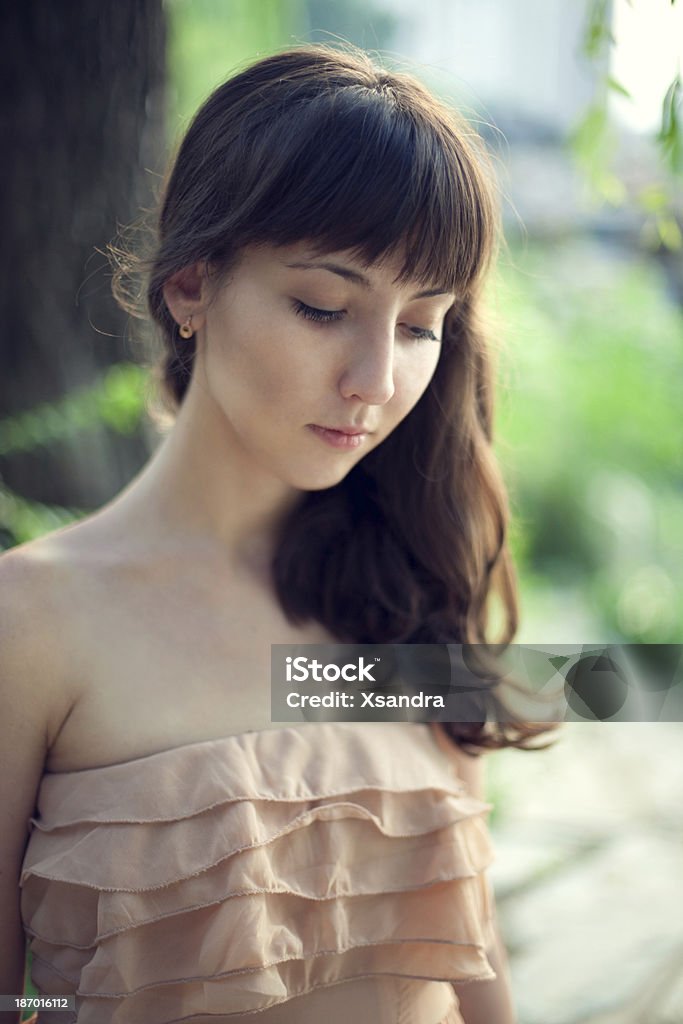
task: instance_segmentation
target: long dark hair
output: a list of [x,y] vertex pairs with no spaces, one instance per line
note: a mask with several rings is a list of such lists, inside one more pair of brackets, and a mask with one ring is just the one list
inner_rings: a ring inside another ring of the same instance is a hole
[[[164,189],[156,250],[147,267],[147,305],[161,332],[164,350],[156,370],[163,400],[171,413],[179,408],[191,379],[195,340],[183,340],[162,296],[164,284],[178,270],[204,260],[218,278],[228,273],[246,244],[309,241],[321,252],[349,250],[368,265],[382,257],[401,254],[401,278],[452,292],[458,297],[446,316],[440,359],[427,391],[404,421],[333,488],[305,493],[281,527],[272,568],[275,589],[284,611],[294,624],[315,618],[343,643],[488,643],[487,612],[493,593],[501,599],[503,627],[497,643],[509,644],[517,628],[516,583],[506,540],[508,513],[506,494],[492,451],[493,371],[480,313],[482,280],[498,245],[499,219],[492,172],[479,137],[466,121],[440,103],[413,77],[379,68],[362,52],[315,46],[281,52],[257,62],[216,89],[195,116],[180,147]],[[447,723],[445,729],[456,742],[472,750],[513,745],[523,747],[548,727],[519,720],[505,709],[495,678],[481,684],[476,721]],[[130,265],[119,250],[114,292],[123,302]]]

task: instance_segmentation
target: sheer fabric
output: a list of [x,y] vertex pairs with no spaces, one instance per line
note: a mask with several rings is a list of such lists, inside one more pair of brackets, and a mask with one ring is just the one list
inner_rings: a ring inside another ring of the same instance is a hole
[[[410,723],[307,723],[190,744],[116,765],[43,776],[21,877],[23,918],[33,955],[33,980],[40,994],[76,994],[77,1024],[216,1024],[243,1019],[269,1024],[368,1021],[379,1024],[461,1024],[451,983],[496,977],[485,955],[491,940],[492,895],[485,871],[494,856],[484,818],[492,806],[469,796],[429,725]],[[68,1013],[39,1013],[39,1024],[68,1024]]]

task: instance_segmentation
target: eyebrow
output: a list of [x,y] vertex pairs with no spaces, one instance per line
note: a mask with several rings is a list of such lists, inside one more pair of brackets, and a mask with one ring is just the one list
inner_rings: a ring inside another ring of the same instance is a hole
[[[359,272],[334,262],[322,261],[314,262],[295,262],[286,264],[287,268],[298,269],[324,269],[366,289],[371,289],[372,285],[369,279]],[[412,296],[413,300],[450,294],[446,289],[431,289],[421,291]]]

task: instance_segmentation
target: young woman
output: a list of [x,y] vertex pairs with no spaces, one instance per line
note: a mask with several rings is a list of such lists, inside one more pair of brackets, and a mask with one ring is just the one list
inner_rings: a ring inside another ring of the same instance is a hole
[[496,242],[496,208],[483,154],[473,131],[410,77],[377,69],[366,56],[313,46],[263,59],[217,89],[194,117],[165,186],[155,251],[145,269],[148,307],[161,333],[160,392],[176,420],[147,465],[125,490],[93,516],[5,554],[0,561],[3,711],[0,990],[21,992],[25,932],[31,943],[34,982],[41,994],[76,994],[76,1014],[41,1009],[40,1024],[169,1024],[173,1021],[346,1022],[508,1024],[515,1019],[486,869],[492,859],[477,751],[528,742],[538,726],[484,724],[501,705],[497,687],[483,687],[462,723],[275,723],[270,720],[270,644],[331,642],[410,643],[485,641],[488,597],[501,597],[508,641],[515,630],[514,582],[506,544],[506,504],[491,452],[491,365],[478,319],[479,293]]

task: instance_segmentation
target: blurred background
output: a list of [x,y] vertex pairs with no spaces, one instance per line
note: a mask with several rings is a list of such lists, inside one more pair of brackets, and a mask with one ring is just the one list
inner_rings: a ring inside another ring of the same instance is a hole
[[[140,364],[140,328],[113,304],[105,248],[118,231],[155,206],[167,158],[197,107],[219,81],[259,56],[295,43],[350,41],[411,72],[467,115],[489,144],[499,178],[507,244],[488,293],[499,365],[497,449],[509,485],[513,512],[512,544],[521,582],[521,643],[680,643],[683,638],[683,126],[681,67],[683,0],[235,0],[75,0],[67,5],[10,0],[0,12],[6,85],[1,116],[11,145],[0,167],[4,205],[0,287],[2,310],[0,400],[0,547],[9,548],[95,509],[125,485],[160,439],[144,410],[149,384]],[[570,725],[552,750],[539,755],[505,751],[491,758],[489,786],[499,855],[494,875],[522,1024],[683,1022],[682,740],[680,723]]]

